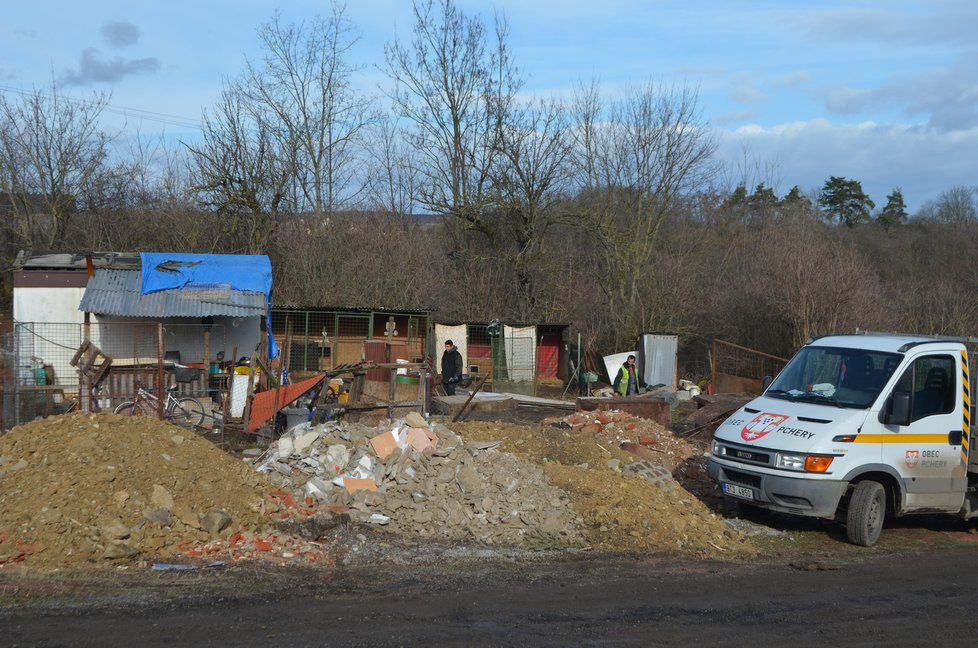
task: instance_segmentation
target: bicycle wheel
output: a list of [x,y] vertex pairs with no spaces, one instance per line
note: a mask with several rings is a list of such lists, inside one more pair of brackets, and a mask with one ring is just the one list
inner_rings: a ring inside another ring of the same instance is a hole
[[186,428],[193,429],[203,424],[205,416],[204,407],[197,399],[189,397],[184,397],[177,400],[168,418],[176,424]]
[[113,413],[125,416],[144,416],[148,417],[154,415],[149,411],[148,411],[145,404],[133,401],[125,401],[116,407],[113,411]]

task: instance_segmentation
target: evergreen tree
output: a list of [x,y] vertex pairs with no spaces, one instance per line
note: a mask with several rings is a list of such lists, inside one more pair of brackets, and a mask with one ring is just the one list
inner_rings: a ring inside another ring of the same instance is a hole
[[906,221],[908,216],[905,203],[901,190],[898,186],[887,197],[887,202],[882,211],[877,218],[877,222],[888,232],[892,226],[901,224]]
[[751,204],[755,206],[775,206],[778,202],[775,192],[771,188],[766,187],[764,183],[760,183],[756,187],[753,193],[750,197]]
[[818,200],[819,206],[823,208],[828,219],[850,227],[870,220],[872,210],[876,205],[864,192],[859,181],[833,176],[828,179],[820,193]]

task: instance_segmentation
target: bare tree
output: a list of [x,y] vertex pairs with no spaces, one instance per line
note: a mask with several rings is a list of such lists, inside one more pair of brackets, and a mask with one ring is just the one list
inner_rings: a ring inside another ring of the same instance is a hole
[[539,318],[542,314],[538,312],[539,284],[537,277],[546,255],[545,245],[551,229],[562,221],[563,210],[561,204],[567,197],[572,169],[570,162],[571,147],[568,135],[569,125],[566,110],[558,101],[532,101],[514,108],[507,116],[499,138],[500,159],[493,169],[492,178],[498,211],[496,227],[500,232],[498,239],[507,243],[507,255],[511,260],[517,283],[517,316],[523,319]]
[[665,221],[685,196],[708,185],[716,171],[712,158],[717,145],[700,116],[695,92],[687,88],[667,88],[660,91],[650,83],[629,89],[623,98],[604,110],[596,84],[579,88],[576,104],[577,128],[576,160],[582,189],[580,204],[582,225],[589,229],[594,242],[593,257],[597,280],[602,289],[620,344],[626,343],[656,320],[655,314],[648,311],[643,297],[647,287],[646,273],[654,264],[660,230]]
[[368,184],[368,203],[372,208],[403,216],[413,213],[419,190],[419,176],[416,153],[406,140],[404,132],[393,123],[385,121],[372,130],[375,139],[367,146],[370,170]]
[[522,82],[511,61],[506,41],[507,29],[504,19],[497,17],[492,39],[480,17],[466,17],[451,0],[429,0],[413,3],[415,22],[411,43],[397,39],[386,48],[386,71],[396,86],[391,96],[399,113],[410,125],[409,139],[417,150],[423,183],[418,198],[423,206],[436,213],[456,218],[468,228],[478,230],[491,237],[492,233],[485,220],[485,210],[492,204],[491,173],[499,153],[499,139],[504,119]]
[[100,117],[109,100],[109,95],[96,93],[88,100],[78,100],[65,96],[53,81],[46,91],[36,90],[15,99],[0,93],[0,189],[5,197],[0,207],[10,215],[3,220],[11,235],[11,242],[18,246],[37,249],[52,249],[62,242],[68,226],[92,195],[91,189],[102,184],[107,168],[108,145],[113,138],[100,128]]
[[252,106],[244,97],[240,87],[233,85],[225,90],[216,115],[212,117],[205,112],[203,118],[203,140],[197,145],[187,145],[192,157],[194,189],[204,207],[225,215],[225,228],[222,236],[235,240],[243,240],[242,248],[249,253],[262,252],[276,225],[282,210],[296,206],[289,201],[293,177],[293,150],[284,147],[273,134],[273,126],[251,110]]
[[345,5],[330,2],[330,14],[305,23],[284,25],[278,13],[258,30],[266,53],[260,63],[249,61],[240,89],[266,123],[273,125],[272,134],[280,139],[279,148],[294,151],[295,183],[304,199],[303,209],[310,209],[319,215],[348,206],[362,191],[363,178],[359,174],[359,147],[364,128],[378,117],[369,100],[354,90],[350,80],[357,70],[345,57],[356,41],[345,13]]
[[956,186],[943,191],[936,200],[928,202],[921,210],[921,215],[942,223],[965,223],[978,221],[978,187]]

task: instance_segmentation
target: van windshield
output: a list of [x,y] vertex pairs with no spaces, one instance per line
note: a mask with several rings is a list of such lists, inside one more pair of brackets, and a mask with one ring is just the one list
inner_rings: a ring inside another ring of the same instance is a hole
[[842,407],[865,409],[872,405],[902,360],[902,354],[846,348],[808,346],[799,351],[786,366],[765,392],[766,396],[788,400],[821,403]]

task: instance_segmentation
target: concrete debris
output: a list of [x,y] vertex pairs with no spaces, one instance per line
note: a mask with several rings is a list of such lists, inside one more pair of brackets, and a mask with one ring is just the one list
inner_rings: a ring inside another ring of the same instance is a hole
[[288,498],[311,505],[305,511],[327,507],[344,512],[353,521],[398,534],[449,541],[465,540],[494,545],[518,545],[552,549],[584,546],[579,520],[566,493],[550,484],[539,466],[492,447],[499,444],[465,444],[461,437],[443,425],[426,421],[417,413],[379,427],[334,421],[315,426],[304,424],[291,429],[251,464]]

